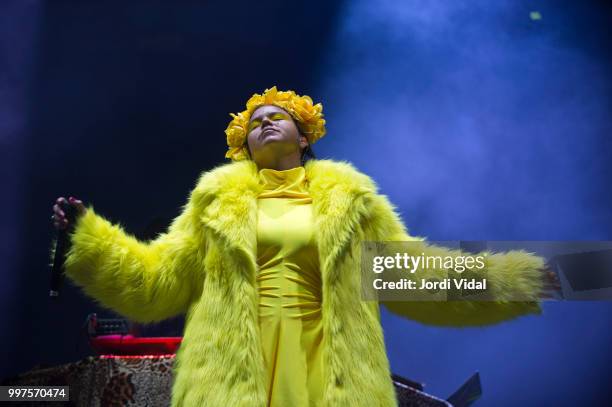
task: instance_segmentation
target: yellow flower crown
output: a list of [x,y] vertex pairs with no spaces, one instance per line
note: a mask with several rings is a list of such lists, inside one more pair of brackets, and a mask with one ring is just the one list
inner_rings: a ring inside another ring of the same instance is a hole
[[275,86],[260,94],[255,94],[247,101],[246,110],[237,114],[230,113],[232,119],[225,131],[229,148],[225,156],[235,161],[250,159],[246,143],[248,124],[252,113],[259,107],[263,105],[274,105],[287,111],[297,123],[300,130],[307,138],[310,144],[314,144],[319,139],[324,136],[326,132],[321,103],[314,105],[312,99],[308,96],[299,96],[293,91],[279,91]]

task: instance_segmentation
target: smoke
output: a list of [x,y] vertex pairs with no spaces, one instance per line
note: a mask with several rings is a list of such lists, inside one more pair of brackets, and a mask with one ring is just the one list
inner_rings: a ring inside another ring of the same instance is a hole
[[416,234],[443,239],[609,239],[612,222],[609,212],[612,196],[601,194],[601,185],[611,180],[605,152],[610,152],[610,143],[602,144],[610,131],[610,79],[605,61],[587,45],[588,38],[576,37],[588,22],[573,20],[572,9],[544,1],[530,7],[529,2],[364,1],[349,2],[321,70],[320,92],[328,120],[328,135],[316,152],[351,161],[378,181],[382,190],[398,205],[409,228]]

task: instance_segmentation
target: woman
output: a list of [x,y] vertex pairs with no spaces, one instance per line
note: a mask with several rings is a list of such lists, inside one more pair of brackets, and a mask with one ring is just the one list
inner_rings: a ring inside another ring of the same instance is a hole
[[[386,197],[379,195],[373,181],[346,163],[312,159],[311,145],[326,133],[321,104],[313,105],[311,98],[272,88],[248,100],[246,110],[234,116],[226,132],[231,162],[203,174],[183,210],[166,232],[150,243],[141,243],[73,198],[59,198],[54,208],[55,225],[59,228],[69,227],[60,204],[71,204],[80,212],[71,235],[72,245],[65,263],[66,273],[89,294],[104,305],[138,322],[158,321],[182,313],[187,313],[183,343],[176,357],[172,405],[198,406],[396,406],[396,402],[379,319],[378,303],[361,301],[359,264],[361,241],[413,241]],[[489,284],[519,289],[530,302],[448,303],[404,302],[387,304],[392,311],[426,323],[446,325],[481,325],[541,311],[536,301],[545,284],[541,272],[543,260],[521,251],[487,257]],[[418,252],[446,250],[423,244]]]

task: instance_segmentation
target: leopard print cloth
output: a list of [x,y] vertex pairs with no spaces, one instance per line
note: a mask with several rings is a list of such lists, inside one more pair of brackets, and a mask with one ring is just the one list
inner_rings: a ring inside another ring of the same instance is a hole
[[[49,368],[36,368],[22,375],[2,381],[1,385],[43,386],[61,385],[70,387],[70,403],[57,403],[63,407],[65,405],[95,407],[130,406],[168,406],[170,401],[174,355],[159,356],[115,356],[107,357],[91,356],[77,362]],[[449,403],[399,382],[394,382],[400,407],[452,407]],[[37,405],[52,406],[56,403],[33,403],[23,405]]]

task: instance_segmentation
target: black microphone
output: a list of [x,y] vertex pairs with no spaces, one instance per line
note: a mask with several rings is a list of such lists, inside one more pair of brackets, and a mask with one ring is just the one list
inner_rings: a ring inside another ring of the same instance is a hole
[[49,296],[55,298],[59,297],[60,289],[63,279],[63,274],[62,270],[64,266],[65,257],[70,245],[69,234],[74,227],[77,211],[75,207],[65,202],[59,204],[68,222],[68,226],[64,229],[58,230],[54,255],[51,272],[51,276]]

